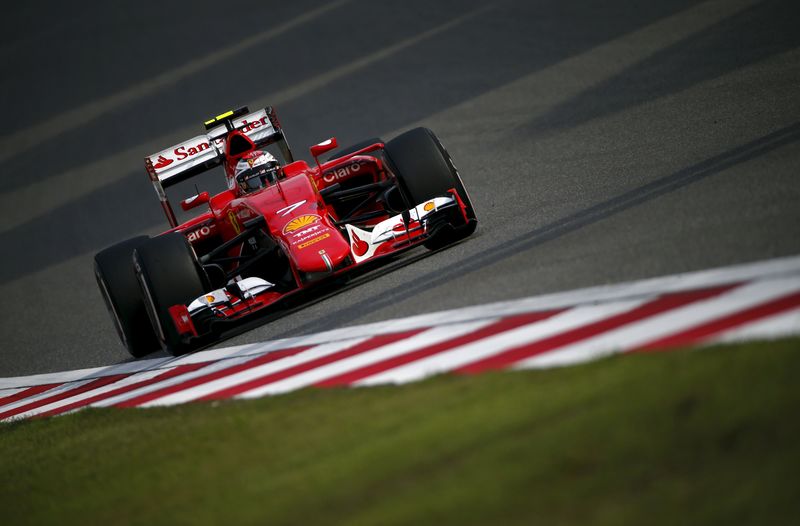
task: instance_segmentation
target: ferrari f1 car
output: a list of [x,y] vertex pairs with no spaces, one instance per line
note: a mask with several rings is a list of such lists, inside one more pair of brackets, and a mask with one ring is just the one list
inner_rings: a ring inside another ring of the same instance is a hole
[[[252,112],[243,107],[206,121],[206,133],[146,157],[145,166],[171,228],[156,237],[139,236],[112,246],[95,255],[95,276],[122,343],[135,358],[162,348],[177,356],[216,341],[224,331],[305,290],[345,276],[368,264],[422,244],[432,251],[470,236],[477,227],[476,215],[455,165],[439,139],[427,128],[415,128],[387,142],[374,138],[330,154],[338,146],[335,137],[309,148],[315,164],[295,160],[273,107]],[[202,211],[180,224],[164,189],[221,165],[229,179],[229,188],[213,196],[203,191],[181,201],[183,212]],[[283,162],[262,163],[254,153],[272,149]],[[247,179],[234,179],[234,171],[246,161],[251,164]]]

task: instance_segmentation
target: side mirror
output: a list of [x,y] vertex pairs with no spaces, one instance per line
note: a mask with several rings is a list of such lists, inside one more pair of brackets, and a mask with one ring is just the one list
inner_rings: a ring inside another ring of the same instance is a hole
[[321,155],[338,147],[337,139],[333,137],[316,145],[310,147],[310,152],[317,162],[318,166],[319,164],[318,157]]
[[181,201],[181,207],[184,211],[188,211],[201,205],[209,203],[209,193],[205,191]]

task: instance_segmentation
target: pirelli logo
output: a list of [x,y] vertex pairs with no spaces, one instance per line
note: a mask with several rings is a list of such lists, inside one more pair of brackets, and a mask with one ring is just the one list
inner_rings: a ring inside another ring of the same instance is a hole
[[301,249],[307,248],[307,247],[317,243],[331,236],[330,235],[329,233],[325,233],[325,234],[309,240],[298,245],[298,248]]

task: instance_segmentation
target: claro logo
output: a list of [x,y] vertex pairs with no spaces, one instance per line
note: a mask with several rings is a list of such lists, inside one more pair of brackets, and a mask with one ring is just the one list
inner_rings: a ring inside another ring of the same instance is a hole
[[186,238],[192,243],[197,241],[210,235],[211,231],[209,226],[202,226],[202,227],[190,233]]
[[323,180],[328,183],[331,183],[337,180],[343,179],[348,177],[359,171],[362,167],[360,163],[356,163],[340,168],[327,172],[323,176]]

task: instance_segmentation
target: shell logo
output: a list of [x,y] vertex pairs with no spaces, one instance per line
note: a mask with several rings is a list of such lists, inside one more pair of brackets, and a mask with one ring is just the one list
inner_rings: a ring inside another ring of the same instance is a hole
[[430,201],[425,204],[423,208],[424,208],[424,211],[428,212],[434,209],[435,207],[435,206],[434,202]]
[[308,214],[297,217],[293,219],[284,226],[283,233],[286,234],[304,228],[321,220],[320,216]]

